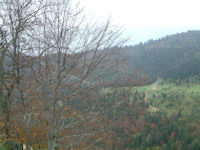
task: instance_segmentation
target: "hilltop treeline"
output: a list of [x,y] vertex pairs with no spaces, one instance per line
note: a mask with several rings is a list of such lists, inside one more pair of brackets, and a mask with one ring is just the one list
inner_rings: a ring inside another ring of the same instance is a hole
[[138,70],[139,75],[146,75],[149,79],[154,80],[160,77],[165,79],[169,78],[174,79],[184,79],[188,78],[192,76],[196,76],[200,75],[200,31],[189,31],[189,32],[177,34],[165,37],[155,41],[151,40],[145,43],[141,43],[135,46],[126,46],[123,50],[123,55],[121,55],[126,62],[127,65],[129,65],[127,72],[131,72],[133,70]]

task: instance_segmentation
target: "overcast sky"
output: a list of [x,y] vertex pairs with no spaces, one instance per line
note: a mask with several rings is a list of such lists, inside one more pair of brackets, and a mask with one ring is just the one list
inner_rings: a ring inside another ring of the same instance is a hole
[[96,18],[100,20],[104,20],[109,17],[112,17],[113,23],[122,26],[126,29],[125,34],[130,36],[133,44],[137,43],[140,41],[144,42],[150,39],[156,39],[166,35],[182,32],[189,30],[196,30],[200,29],[200,0],[80,0],[80,3],[86,8],[87,12]]

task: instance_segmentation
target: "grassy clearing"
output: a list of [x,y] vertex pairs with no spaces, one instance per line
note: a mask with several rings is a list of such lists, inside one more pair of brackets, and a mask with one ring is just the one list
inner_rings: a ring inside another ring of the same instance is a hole
[[[183,84],[179,86],[175,84],[171,83],[164,83],[160,84],[156,85],[157,90],[149,89],[148,92],[149,102],[151,106],[161,109],[159,110],[166,113],[168,117],[175,113],[181,112],[182,118],[183,119],[185,119],[189,121],[199,119],[200,111],[200,84]],[[141,92],[145,92],[150,85],[146,87],[140,87],[136,88],[137,90]]]
[[[148,111],[153,112],[154,112],[159,109],[159,111],[166,113],[167,116],[170,117],[175,114],[180,113],[181,115],[181,119],[184,121],[195,121],[199,120],[200,112],[200,83],[195,83],[195,81],[186,84],[184,81],[181,85],[175,85],[177,84],[166,82],[161,81],[163,80],[159,80],[159,82],[149,85],[130,88],[120,88],[114,89],[118,91],[126,89],[127,90],[131,93],[131,95],[135,93],[136,91],[139,93],[145,93],[149,104]],[[112,93],[114,91],[109,89],[104,89],[103,93],[108,91]],[[132,100],[133,96],[130,96],[130,100]],[[119,102],[116,102],[117,105],[119,105]]]

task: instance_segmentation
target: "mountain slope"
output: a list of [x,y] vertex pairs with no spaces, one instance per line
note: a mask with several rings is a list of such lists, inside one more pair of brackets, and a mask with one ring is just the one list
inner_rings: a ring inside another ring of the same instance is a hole
[[169,78],[174,79],[185,79],[192,76],[196,76],[200,75],[200,31],[189,31],[189,32],[177,34],[165,37],[161,39],[154,41],[150,40],[149,42],[141,44],[134,46],[125,47],[123,50],[123,55],[119,56],[126,60],[126,62],[129,66],[128,72],[138,69],[140,75],[144,75],[153,80],[160,77],[165,79]]

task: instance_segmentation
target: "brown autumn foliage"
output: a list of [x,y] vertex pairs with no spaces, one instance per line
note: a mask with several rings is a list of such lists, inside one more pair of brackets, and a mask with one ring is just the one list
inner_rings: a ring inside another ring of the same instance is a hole
[[[135,74],[126,75],[124,66],[122,60],[115,60],[120,66],[117,71],[123,72],[118,79],[108,85],[102,85],[102,81],[98,81],[93,84],[89,81],[93,79],[91,75],[98,65],[102,63],[106,55],[114,57],[112,51],[102,51],[102,49],[107,49],[118,46],[124,43],[124,39],[120,39],[121,30],[114,26],[109,21],[101,25],[95,23],[87,26],[83,29],[83,24],[85,25],[85,19],[82,15],[82,11],[77,4],[74,8],[71,0],[45,1],[46,0],[22,1],[15,0],[11,1],[1,1],[1,16],[3,16],[2,25],[5,32],[1,49],[1,63],[4,59],[4,56],[9,59],[1,64],[1,68],[6,69],[1,71],[1,92],[3,98],[0,116],[1,137],[3,142],[9,141],[14,141],[20,144],[26,144],[28,150],[32,147],[36,149],[43,148],[47,148],[51,150],[72,148],[75,149],[94,149],[106,145],[113,148],[117,144],[123,144],[124,141],[116,137],[119,133],[113,130],[122,128],[126,135],[137,132],[142,123],[142,117],[138,116],[130,117],[132,116],[124,117],[129,113],[135,115],[136,111],[142,114],[144,113],[141,107],[137,107],[133,105],[125,104],[125,110],[120,117],[116,120],[112,118],[103,119],[109,112],[105,112],[105,108],[109,108],[114,103],[106,100],[102,100],[101,88],[107,86],[113,87],[126,86],[130,87],[134,84],[145,84],[142,80],[139,81],[135,80]],[[120,99],[126,102],[126,95],[115,98]],[[101,65],[107,68],[108,61]],[[4,67],[9,64],[9,67]]]
[[[123,99],[123,101],[120,107],[124,109],[121,114],[123,115],[116,120],[109,119],[107,115],[101,116],[97,116],[97,118],[88,122],[79,125],[76,129],[71,130],[66,130],[60,133],[60,137],[67,135],[73,135],[75,133],[80,133],[84,131],[86,133],[95,133],[92,135],[85,135],[74,138],[79,142],[72,144],[73,149],[83,149],[85,148],[96,149],[98,146],[101,150],[101,147],[114,148],[113,145],[120,145],[129,140],[128,136],[129,136],[140,131],[145,123],[141,122],[141,118],[145,113],[143,108],[138,105],[126,103],[126,94],[117,98],[118,100]],[[30,119],[30,127],[29,125],[30,135],[29,139],[32,143],[32,147],[36,149],[41,148],[47,148],[46,131],[46,124],[44,118],[46,117],[44,111],[43,100],[38,99],[38,94],[37,84],[32,78],[27,76],[22,79],[24,93],[27,93],[27,97],[24,95],[24,100],[25,106],[21,102],[17,104],[13,107],[11,112],[10,127],[10,132],[11,138],[9,139],[22,144],[27,142],[27,136],[25,131],[26,125],[26,119]],[[84,90],[74,96],[80,101],[89,97],[91,98],[84,102],[80,104],[82,105],[77,104],[75,108],[71,107],[66,107],[64,117],[66,118],[75,117],[79,117],[84,114],[76,108],[83,108],[89,104],[97,98],[96,96],[86,90]],[[116,138],[119,134],[117,130],[122,129],[127,138],[124,139]],[[66,142],[72,141],[70,136],[68,140],[68,138],[59,143],[64,147]],[[4,119],[1,115],[1,129],[3,129],[4,124]],[[29,113],[29,118],[24,118],[27,109]],[[87,137],[88,136],[87,140],[82,140],[83,136]],[[19,95],[15,94],[16,99]],[[95,85],[93,86],[100,88],[99,86]],[[133,116],[137,114],[141,114],[138,116]]]

